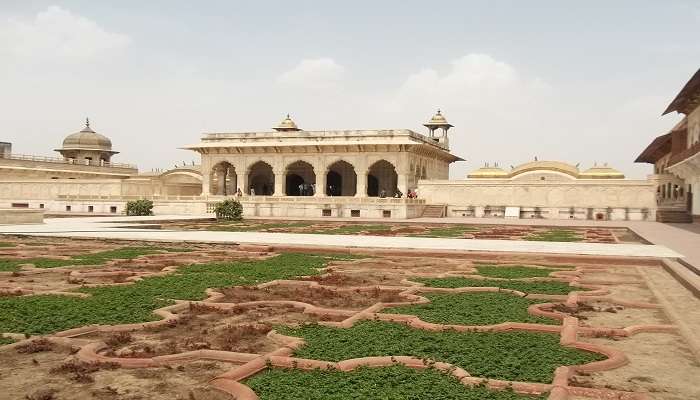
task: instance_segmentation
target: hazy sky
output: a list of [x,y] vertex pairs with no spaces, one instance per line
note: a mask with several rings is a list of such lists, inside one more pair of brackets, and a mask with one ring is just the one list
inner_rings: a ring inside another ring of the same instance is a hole
[[137,163],[142,170],[172,167],[173,163],[198,159],[197,154],[176,148],[197,142],[203,131],[229,132],[270,129],[288,113],[305,130],[406,128],[419,131],[439,106],[454,127],[451,133],[452,152],[468,160],[452,167],[453,179],[490,161],[507,167],[537,157],[590,165],[606,161],[632,177],[643,177],[651,167],[632,163],[650,140],[671,128],[681,117],[659,115],[700,65],[700,1],[406,1],[141,1],[70,1],[0,0],[0,141],[11,141],[16,153],[51,155],[65,135],[80,130],[87,115],[94,129],[110,137],[119,153],[114,161]]

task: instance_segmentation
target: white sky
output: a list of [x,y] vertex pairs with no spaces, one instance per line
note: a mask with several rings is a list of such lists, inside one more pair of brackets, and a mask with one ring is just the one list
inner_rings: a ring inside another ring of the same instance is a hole
[[115,161],[137,163],[142,170],[172,167],[175,162],[196,160],[197,154],[176,148],[196,142],[204,131],[268,130],[289,113],[303,130],[408,128],[424,133],[422,125],[439,107],[454,126],[451,135],[452,152],[468,160],[452,167],[453,179],[490,161],[508,167],[534,158],[561,160],[586,167],[606,161],[632,177],[643,177],[651,167],[632,163],[650,140],[671,128],[681,118],[677,115],[659,116],[700,64],[700,3],[696,1],[446,1],[200,1],[68,1],[0,0],[0,141],[11,141],[15,153],[51,155],[66,135],[81,129],[85,117],[90,117],[94,129],[110,137],[119,153]]

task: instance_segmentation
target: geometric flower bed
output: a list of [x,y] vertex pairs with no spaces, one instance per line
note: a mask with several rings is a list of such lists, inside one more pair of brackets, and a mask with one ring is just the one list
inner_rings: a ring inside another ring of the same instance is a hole
[[285,328],[278,330],[281,334],[302,338],[306,344],[294,351],[294,356],[309,359],[336,361],[366,357],[402,355],[448,363],[468,371],[472,375],[491,379],[548,383],[552,381],[555,369],[560,366],[583,364],[604,359],[603,355],[562,346],[558,335],[546,333],[524,332],[463,332],[449,331],[435,332],[412,328],[402,324],[376,321],[361,321],[346,329],[311,324],[296,328]]
[[427,293],[421,294],[428,299],[430,303],[393,307],[381,310],[385,313],[406,314],[415,315],[424,321],[439,324],[478,325],[493,325],[505,322],[515,322],[549,324],[560,324],[557,320],[528,313],[529,306],[546,302],[546,300],[538,300],[525,298],[506,292],[467,292],[463,293]]
[[69,257],[63,259],[59,258],[42,258],[10,259],[0,259],[0,271],[15,271],[19,270],[19,265],[26,264],[31,264],[37,268],[52,268],[69,266],[90,265],[99,265],[111,260],[118,259],[124,259],[129,260],[143,255],[156,254],[164,252],[178,252],[187,251],[187,249],[175,248],[151,247],[126,247],[122,248],[93,253],[82,254]]
[[505,280],[481,279],[458,277],[447,277],[445,278],[416,278],[415,281],[422,283],[429,287],[444,288],[483,287],[499,287],[503,289],[511,289],[526,293],[551,294],[551,295],[562,294],[567,294],[573,291],[587,290],[584,288],[571,286],[568,282],[550,281],[525,281]]
[[214,222],[169,221],[147,222],[169,229],[200,230],[246,232],[277,232],[348,235],[398,236],[476,239],[494,239],[563,242],[616,243],[642,243],[643,241],[627,228],[595,228],[583,227],[551,228],[547,227],[469,224],[446,224],[430,223],[426,224],[396,223],[367,223],[300,221],[264,221],[246,220],[238,222]]
[[[426,398],[520,400],[540,398],[557,399],[643,399],[634,387],[621,390],[597,384],[602,378],[580,379],[619,368],[629,362],[624,353],[600,340],[629,338],[643,332],[673,334],[675,326],[653,320],[644,310],[659,312],[656,304],[611,297],[609,289],[635,285],[633,267],[595,264],[528,265],[527,257],[519,256],[516,263],[486,265],[475,256],[463,258],[392,255],[344,255],[274,252],[264,246],[170,245],[142,254],[124,254],[125,244],[97,241],[67,241],[29,246],[30,239],[15,239],[2,249],[4,260],[15,261],[55,255],[76,264],[44,268],[18,263],[13,272],[0,272],[0,334],[0,358],[0,385],[15,398],[41,398],[44,382],[53,382],[54,398],[122,398],[267,399]],[[102,260],[98,264],[82,264],[86,253]],[[607,325],[615,313],[626,316],[624,322]],[[610,275],[623,279],[607,285]],[[604,278],[587,278],[600,272]]]
[[343,372],[331,369],[306,371],[295,369],[287,369],[275,368],[256,375],[245,382],[262,400],[335,399],[440,399],[469,400],[521,400],[544,399],[544,396],[528,396],[505,390],[495,391],[482,386],[467,390],[459,380],[440,371],[433,369],[419,371],[401,365],[375,368],[362,367],[350,372]]
[[14,297],[0,298],[0,332],[9,332],[29,334],[45,334],[91,324],[124,324],[151,321],[161,319],[152,312],[157,309],[175,303],[169,299],[188,300],[198,300],[206,298],[205,289],[210,288],[237,285],[249,285],[279,279],[316,274],[325,263],[323,258],[311,255],[302,255],[287,253],[267,260],[204,264],[187,266],[178,269],[175,273],[156,277],[147,277],[130,285],[91,287],[80,288],[77,292],[89,295],[84,297],[57,295],[40,295],[28,297]]

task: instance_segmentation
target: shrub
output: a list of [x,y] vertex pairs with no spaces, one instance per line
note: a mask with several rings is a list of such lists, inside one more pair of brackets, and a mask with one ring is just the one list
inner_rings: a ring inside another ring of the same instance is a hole
[[223,201],[216,203],[214,209],[215,214],[217,219],[232,220],[242,220],[242,213],[243,209],[241,203],[236,200],[231,199],[227,199]]
[[153,210],[153,201],[145,199],[141,199],[127,202],[126,209],[126,214],[129,216],[146,216],[153,215],[152,208]]

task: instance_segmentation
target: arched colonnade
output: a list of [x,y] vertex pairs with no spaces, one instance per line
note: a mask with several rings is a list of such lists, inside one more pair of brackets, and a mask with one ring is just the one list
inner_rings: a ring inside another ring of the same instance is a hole
[[258,160],[248,165],[244,171],[240,171],[229,161],[220,161],[211,167],[208,182],[208,193],[212,195],[229,196],[235,195],[239,189],[246,195],[285,196],[317,196],[393,197],[397,190],[401,190],[404,196],[408,188],[402,187],[396,165],[385,159],[376,160],[365,169],[358,168],[349,161],[343,159],[339,159],[322,167],[315,166],[305,160],[298,160],[288,163],[283,169],[275,170],[271,164],[264,160]]

